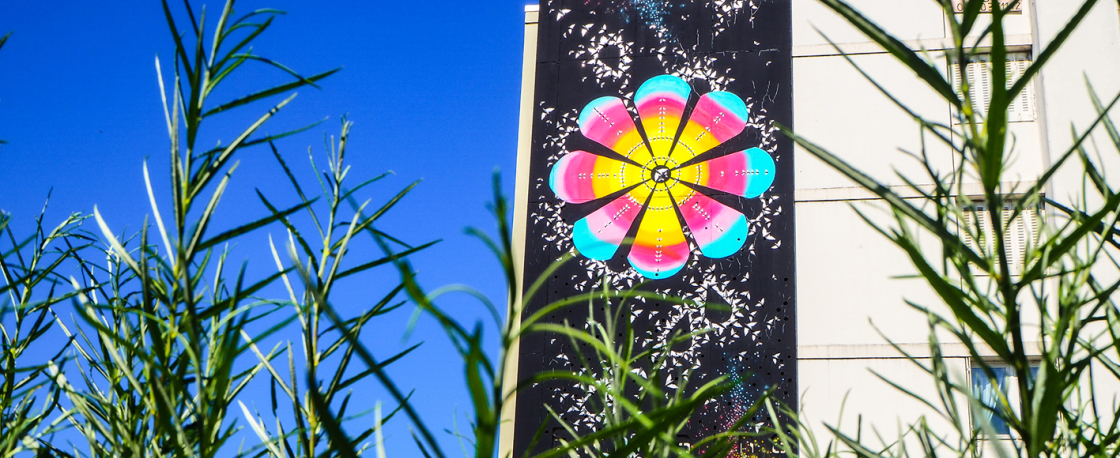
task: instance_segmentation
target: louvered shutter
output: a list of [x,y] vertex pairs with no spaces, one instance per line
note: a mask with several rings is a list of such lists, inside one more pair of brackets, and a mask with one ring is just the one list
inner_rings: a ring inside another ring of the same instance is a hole
[[[1006,228],[1004,235],[1004,243],[1007,248],[1009,266],[1012,275],[1017,275],[1021,273],[1026,254],[1038,244],[1039,240],[1040,210],[1036,208],[1026,208],[1013,220],[1009,221],[1013,211],[1013,206],[1005,205],[1000,211],[1001,220]],[[991,224],[991,210],[982,204],[978,204],[974,207],[965,210],[961,223],[964,227],[960,230],[962,241],[968,246],[982,255],[992,254],[997,247],[993,237],[995,231]],[[971,235],[974,230],[977,234],[975,238]]]
[[[991,60],[989,54],[978,54],[965,66],[965,73],[969,86],[969,93],[974,111],[985,114],[991,99],[992,78],[991,69]],[[1026,86],[1023,91],[1019,93],[1009,106],[1008,111],[1008,121],[1013,122],[1020,122],[1031,121],[1035,119],[1034,104],[1034,89],[1032,80]],[[1008,53],[1005,68],[1007,76],[1006,87],[1008,88],[1025,73],[1031,62],[1029,53],[1020,52],[1018,53]],[[958,94],[963,97],[962,86],[960,79],[959,63],[953,62],[949,67],[951,81]],[[957,124],[957,113],[954,113],[953,122]]]

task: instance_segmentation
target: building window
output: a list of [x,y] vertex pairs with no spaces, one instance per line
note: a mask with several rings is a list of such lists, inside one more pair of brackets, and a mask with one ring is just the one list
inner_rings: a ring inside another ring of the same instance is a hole
[[[991,71],[992,67],[990,54],[978,54],[965,66],[965,74],[969,87],[969,95],[972,101],[973,111],[986,114],[991,98],[992,78]],[[1035,121],[1035,94],[1032,80],[1026,86],[1022,92],[1013,100],[1008,109],[1008,122],[1014,122]],[[1005,65],[1007,77],[1006,86],[1008,88],[1023,75],[1032,62],[1029,52],[1013,52],[1007,54],[1007,61]],[[950,62],[949,69],[951,82],[958,93],[963,99],[963,94],[960,73],[960,64],[956,62]],[[953,123],[959,123],[959,114],[954,112]]]
[[994,431],[1000,435],[1006,435],[1010,432],[1006,421],[994,415],[993,411],[999,403],[999,397],[1001,393],[1007,400],[1007,392],[1008,367],[991,367],[995,379],[989,379],[983,368],[974,366],[971,371],[972,389],[973,396],[983,405],[990,408],[981,408],[973,410],[973,427],[979,429],[983,423],[990,423]]
[[[1013,410],[1017,408],[1018,390],[1018,380],[1013,370],[1005,365],[995,364],[987,364],[994,378],[989,378],[983,367],[974,363],[971,369],[971,381],[972,395],[985,407],[973,409],[972,416],[973,429],[981,429],[983,423],[989,423],[996,434],[1001,436],[1010,435],[1010,428],[1005,420],[995,415],[993,411],[998,410],[1000,395],[1009,402]],[[1037,375],[1039,365],[1033,362],[1030,367],[1030,372],[1032,381]]]

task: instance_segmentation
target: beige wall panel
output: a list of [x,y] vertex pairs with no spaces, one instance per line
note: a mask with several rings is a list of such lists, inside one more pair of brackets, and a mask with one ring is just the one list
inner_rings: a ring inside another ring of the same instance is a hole
[[[1044,173],[1049,162],[1044,150],[1039,140],[1041,135],[1040,129],[1042,125],[1040,122],[1013,122],[1008,124],[1008,147],[1011,151],[1002,181],[1009,184],[1022,183],[1016,188],[1005,188],[1006,193],[1021,193],[1034,184],[1037,179]],[[964,183],[978,184],[979,180],[975,174],[975,170],[970,168],[963,179]]]
[[[955,430],[949,423],[916,400],[878,378],[875,372],[937,404],[937,394],[928,374],[906,359],[824,359],[820,360],[801,360],[799,367],[799,387],[802,393],[801,417],[810,424],[819,442],[827,443],[830,434],[823,424],[839,425],[842,432],[854,436],[857,426],[857,418],[862,415],[864,440],[867,445],[878,445],[875,430],[886,440],[898,439],[900,430],[924,414],[935,431],[948,433]],[[968,367],[967,358],[947,358],[951,376],[962,381]],[[967,405],[965,400],[960,399],[961,406]]]
[[[916,152],[921,151],[921,137],[916,123],[869,82],[841,56],[794,58],[794,129],[802,136],[836,154],[854,166],[888,184],[903,184],[894,173],[895,167],[922,183],[932,182],[917,162],[898,151],[899,147]],[[910,71],[885,54],[853,56],[855,62],[914,111],[929,118],[945,123],[949,122],[949,105],[940,99],[937,94],[921,85]],[[795,152],[797,189],[831,188],[852,186],[851,181],[836,172],[819,160],[799,148]],[[948,171],[952,165],[951,148],[930,137],[927,142],[928,152],[940,170]]]
[[[1072,144],[1071,124],[1082,130],[1088,127],[1096,115],[1088,94],[1085,78],[1089,79],[1102,99],[1110,99],[1120,93],[1120,43],[1120,15],[1115,2],[1098,2],[1077,31],[1069,37],[1066,43],[1043,70],[1041,82],[1050,155],[1054,161]],[[1036,4],[1041,42],[1048,44],[1074,13],[1081,2],[1058,0],[1038,0]],[[1067,201],[1080,194],[1081,176],[1080,166],[1065,168],[1056,178],[1053,190],[1056,199]],[[1120,177],[1120,156],[1109,144],[1102,130],[1097,145],[1104,146],[1102,154],[1111,178]],[[1120,118],[1120,107],[1112,111],[1113,118]]]
[[[803,202],[797,204],[798,341],[799,346],[828,345],[872,345],[886,343],[869,322],[869,318],[889,337],[900,343],[925,343],[928,332],[925,317],[904,303],[904,298],[941,310],[940,302],[923,280],[891,278],[896,276],[913,274],[915,270],[907,257],[887,239],[866,224],[851,208],[847,202]],[[877,201],[856,201],[854,206],[872,217],[888,223],[883,205]],[[939,253],[937,246],[931,243],[925,249],[931,253]]]
[[1011,155],[1011,162],[1008,167],[1003,181],[1033,182],[1044,173],[1047,162],[1040,144],[1040,124],[1036,122],[1015,122],[1008,125],[1009,140],[1014,137],[1014,148]]
[[[1092,386],[1095,392],[1098,411],[1101,412],[1102,420],[1107,424],[1111,424],[1115,416],[1120,410],[1120,380],[1114,375],[1102,364],[1098,362],[1093,364],[1091,368],[1090,376],[1092,380]],[[1115,357],[1111,359],[1115,363]]]
[[[919,39],[937,39],[945,36],[945,28],[942,10],[936,3],[928,0],[852,0],[847,2],[891,33],[904,40]],[[818,0],[793,0],[793,46],[816,45],[829,43],[814,28],[814,26],[836,43],[853,43],[870,41],[856,29],[848,25],[846,21]]]

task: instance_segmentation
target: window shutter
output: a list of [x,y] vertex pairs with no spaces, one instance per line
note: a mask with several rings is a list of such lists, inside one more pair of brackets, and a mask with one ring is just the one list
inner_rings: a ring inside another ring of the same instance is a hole
[[[980,113],[986,113],[991,99],[992,77],[991,70],[991,59],[989,54],[978,54],[965,66],[965,76],[969,85],[969,95],[972,100],[973,110]],[[1033,80],[1028,82],[1023,91],[1017,95],[1008,108],[1008,119],[1012,122],[1033,121],[1035,117]],[[1024,52],[1008,53],[1005,67],[1007,78],[1006,87],[1010,88],[1011,84],[1023,75],[1032,62],[1028,53]],[[954,62],[949,65],[950,78],[956,91],[963,97],[962,86],[960,79],[959,63]],[[957,114],[954,113],[953,122],[958,123]]]
[[[1014,220],[1010,220],[1014,210],[1013,205],[1007,204],[1000,211],[1001,220],[1006,228],[1004,235],[1004,245],[1006,246],[1010,271],[1012,275],[1021,274],[1026,254],[1039,243],[1040,210],[1035,207],[1024,209]],[[973,207],[965,209],[960,232],[964,244],[984,256],[994,253],[997,247],[994,238],[995,231],[991,224],[991,211],[983,204],[978,204]],[[974,230],[977,234],[975,238],[971,235]]]

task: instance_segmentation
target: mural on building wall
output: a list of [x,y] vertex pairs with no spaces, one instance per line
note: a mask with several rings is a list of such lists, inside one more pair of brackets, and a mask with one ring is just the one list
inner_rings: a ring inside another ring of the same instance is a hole
[[751,229],[743,213],[705,195],[718,191],[751,199],[760,196],[774,182],[775,164],[766,151],[756,148],[711,157],[704,154],[744,131],[749,114],[745,103],[735,94],[719,91],[703,94],[686,116],[686,110],[691,88],[677,76],[663,75],[648,80],[637,89],[634,102],[645,136],[640,132],[624,102],[616,96],[595,99],[581,110],[578,121],[581,134],[615,152],[615,157],[578,150],[564,154],[553,166],[548,183],[557,196],[567,203],[607,202],[602,207],[574,223],[571,240],[580,255],[603,262],[612,259],[635,223],[640,218],[627,258],[633,269],[646,278],[657,279],[673,276],[685,266],[690,254],[690,244],[685,237],[678,214],[683,218],[703,256],[723,259],[740,251]]
[[[542,0],[539,26],[524,278],[534,280],[556,261],[572,253],[576,258],[552,272],[543,289],[527,306],[528,314],[555,300],[587,292],[605,282],[617,289],[638,287],[661,295],[685,298],[684,305],[642,298],[632,304],[631,321],[640,337],[638,348],[652,348],[675,334],[711,329],[672,351],[664,366],[690,376],[692,387],[725,374],[741,382],[735,390],[699,409],[680,440],[691,443],[730,426],[767,387],[775,387],[779,399],[796,407],[796,353],[792,144],[777,132],[776,123],[792,125],[790,0]],[[551,409],[569,424],[589,432],[599,426],[589,394],[559,383],[540,384],[518,394],[514,452],[521,456]],[[520,378],[541,371],[563,368],[594,377],[597,368],[583,367],[569,341],[541,335],[523,337],[519,358]],[[585,306],[552,312],[549,321],[579,323],[589,320]],[[770,455],[769,444],[740,443],[735,456]],[[563,428],[546,427],[536,449],[550,447],[563,437]]]

